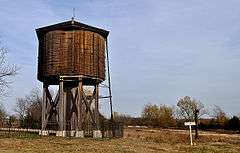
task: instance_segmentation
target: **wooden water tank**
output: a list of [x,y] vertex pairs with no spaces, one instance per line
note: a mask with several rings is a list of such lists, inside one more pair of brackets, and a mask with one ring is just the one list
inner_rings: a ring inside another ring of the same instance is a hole
[[50,84],[59,84],[59,76],[81,76],[86,84],[92,84],[99,83],[105,80],[105,54],[106,40],[109,32],[105,30],[97,28],[84,24],[72,20],[69,21],[53,25],[37,29],[36,30],[39,42],[38,61],[38,80]]

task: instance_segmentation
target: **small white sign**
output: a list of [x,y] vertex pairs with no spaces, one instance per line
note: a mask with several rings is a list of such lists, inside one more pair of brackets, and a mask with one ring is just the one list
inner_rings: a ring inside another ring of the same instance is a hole
[[191,126],[193,126],[197,124],[194,122],[184,122],[185,127],[186,126],[189,126],[190,140],[191,147],[193,145],[192,136],[192,131]]
[[185,122],[184,125],[187,126],[193,126],[197,124],[194,122]]

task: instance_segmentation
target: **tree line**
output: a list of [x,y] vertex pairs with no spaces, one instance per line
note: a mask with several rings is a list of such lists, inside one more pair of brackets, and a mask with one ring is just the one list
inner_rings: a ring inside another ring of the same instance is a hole
[[210,110],[206,109],[204,105],[199,101],[195,99],[188,96],[178,99],[176,106],[170,106],[166,105],[148,104],[144,106],[141,116],[137,117],[133,117],[115,112],[114,115],[115,120],[123,123],[128,126],[144,126],[158,128],[185,128],[184,122],[191,121],[197,123],[196,129],[201,129],[205,130],[218,129],[231,130],[240,132],[240,121],[238,116],[227,116],[225,112],[220,107],[216,105]]
[[[238,116],[227,116],[225,112],[220,107],[216,105],[210,110],[206,109],[204,105],[199,101],[195,99],[188,96],[186,96],[177,100],[176,106],[169,106],[164,104],[160,105],[154,104],[146,104],[143,109],[141,115],[138,117],[132,117],[129,115],[121,114],[114,111],[114,118],[116,122],[120,122],[127,126],[144,126],[156,128],[184,128],[184,122],[191,121],[197,123],[196,130],[199,128],[205,130],[214,129],[218,129],[231,130],[240,132],[240,121]],[[17,98],[14,111],[15,111],[15,115],[7,116],[6,112],[3,106],[4,105],[0,105],[0,120],[8,118],[12,123],[18,121],[18,126],[22,128],[41,128],[42,96],[41,90],[38,88],[34,88],[31,92],[23,97]]]

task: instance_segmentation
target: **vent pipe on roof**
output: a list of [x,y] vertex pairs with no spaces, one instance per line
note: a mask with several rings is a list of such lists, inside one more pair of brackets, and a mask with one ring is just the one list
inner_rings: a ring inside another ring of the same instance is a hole
[[71,24],[74,24],[75,12],[75,8],[73,8],[73,15],[71,19]]
[[71,20],[71,24],[74,24],[74,17],[72,17]]

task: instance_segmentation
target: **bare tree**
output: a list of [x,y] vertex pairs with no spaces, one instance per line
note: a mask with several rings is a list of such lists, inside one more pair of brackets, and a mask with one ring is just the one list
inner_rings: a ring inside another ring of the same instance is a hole
[[28,115],[31,116],[32,119],[35,120],[41,120],[42,106],[42,99],[41,92],[39,88],[35,88],[31,91],[30,95],[26,96],[26,98],[30,105],[29,104],[28,111]]
[[177,105],[179,109],[177,110],[178,112],[178,117],[186,119],[188,121],[192,121],[194,120],[196,111],[198,112],[198,117],[200,117],[205,114],[207,114],[207,110],[205,109],[203,104],[199,101],[188,96],[186,96],[184,97],[179,99],[179,100],[177,104]]
[[17,98],[16,103],[16,108],[14,110],[17,114],[21,121],[22,121],[27,114],[28,109],[29,105],[29,102],[24,98]]
[[6,56],[7,54],[7,49],[2,46],[1,41],[0,43],[0,95],[3,95],[5,92],[6,88],[7,88],[10,86],[8,85],[12,83],[12,77],[16,75],[18,70],[18,68],[14,65],[9,65],[7,62]]
[[4,107],[2,103],[0,103],[0,119],[4,119],[6,115],[6,112]]
[[198,138],[198,120],[202,115],[207,114],[207,113],[206,109],[205,109],[203,104],[195,99],[188,96],[186,96],[184,97],[179,99],[177,105],[179,108],[178,113],[179,111],[179,116],[184,118],[189,121],[193,121],[194,120],[196,124],[195,129],[195,138]]
[[27,119],[31,118],[31,120],[35,121],[40,122],[41,118],[41,103],[42,101],[41,92],[39,88],[34,88],[29,94],[22,98],[17,98],[15,111],[22,122],[23,125],[23,121],[27,118]]
[[216,105],[214,105],[214,108],[212,110],[212,116],[216,121],[218,125],[223,126],[224,126],[225,121],[227,120],[227,116],[225,112],[221,109],[222,108]]

